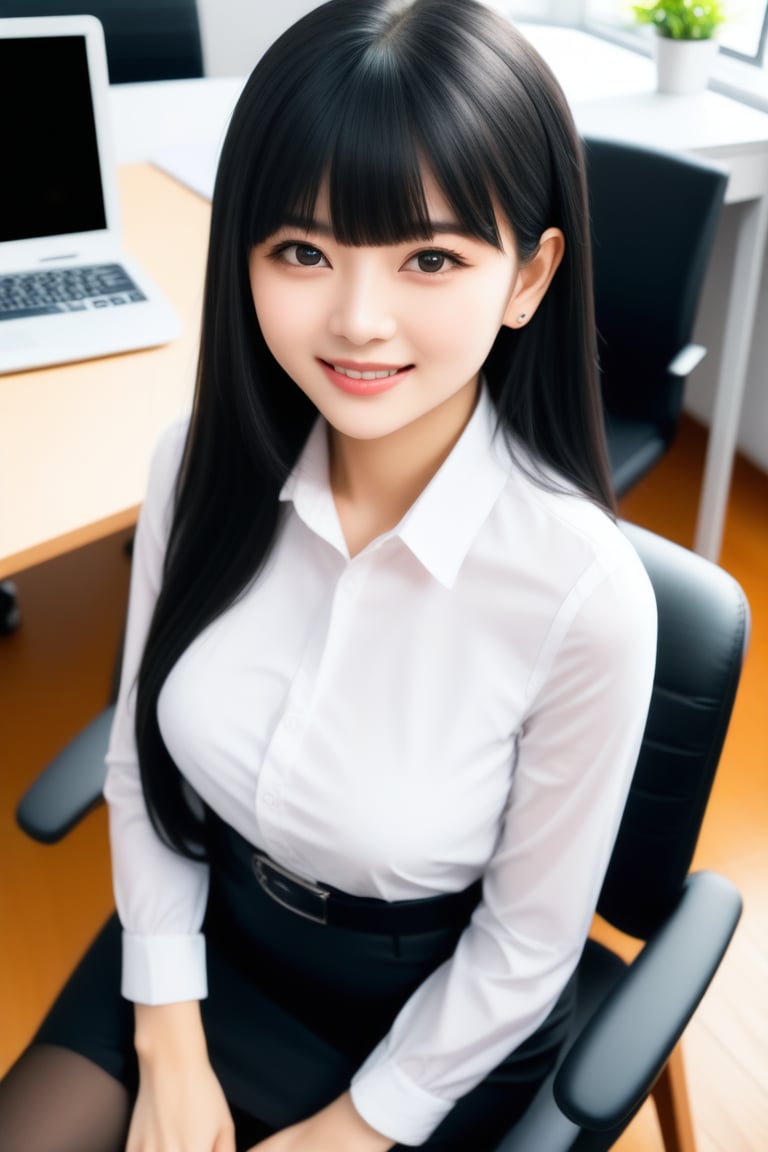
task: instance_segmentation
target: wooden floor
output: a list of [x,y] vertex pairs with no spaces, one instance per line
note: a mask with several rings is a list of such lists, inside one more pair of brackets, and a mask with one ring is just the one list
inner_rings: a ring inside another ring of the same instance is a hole
[[[105,701],[127,587],[128,565],[119,536],[28,571],[16,578],[25,622],[16,635],[0,639],[0,1074],[28,1039],[57,988],[112,905],[103,810],[93,814],[59,846],[45,848],[26,840],[13,823],[16,799],[43,764]],[[732,726],[696,858],[696,866],[717,868],[731,878],[744,894],[745,912],[733,944],[711,989],[685,1036],[684,1051],[699,1152],[764,1152],[768,1147],[768,789],[768,476],[739,460],[735,475],[722,562],[743,584],[753,607],[752,642]],[[671,454],[623,506],[623,515],[690,546],[704,447],[703,430],[688,420]],[[653,1106],[647,1104],[620,1142],[620,1152],[662,1152]]]

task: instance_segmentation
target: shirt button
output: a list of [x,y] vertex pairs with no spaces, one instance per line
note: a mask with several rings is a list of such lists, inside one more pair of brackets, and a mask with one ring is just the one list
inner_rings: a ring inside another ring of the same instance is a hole
[[287,731],[292,732],[297,732],[302,727],[302,715],[298,712],[294,711],[286,713],[284,720],[284,726]]
[[274,793],[270,792],[266,792],[263,797],[263,801],[267,806],[272,807],[276,806],[278,802],[278,799]]

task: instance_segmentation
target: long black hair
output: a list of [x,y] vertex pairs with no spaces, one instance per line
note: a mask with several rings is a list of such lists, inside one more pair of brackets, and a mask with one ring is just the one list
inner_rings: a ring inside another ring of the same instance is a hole
[[606,508],[612,508],[597,375],[585,178],[580,142],[560,87],[536,52],[508,22],[475,0],[332,0],[307,14],[272,46],[252,73],[233,114],[220,159],[214,193],[196,394],[178,481],[164,576],[138,677],[136,732],[143,787],[153,825],[167,844],[194,857],[204,853],[204,831],[186,797],[183,781],[162,740],[157,721],[157,697],[173,665],[195,637],[253,583],[270,552],[278,527],[278,494],[305,440],[317,411],[267,350],[255,315],[248,274],[249,252],[291,216],[311,217],[319,189],[327,179],[332,230],[342,243],[383,245],[431,235],[422,179],[426,170],[434,176],[463,229],[500,248],[495,205],[510,223],[522,263],[534,254],[543,230],[559,226],[566,237],[565,255],[546,296],[526,327],[500,330],[484,369],[501,429],[533,458]]

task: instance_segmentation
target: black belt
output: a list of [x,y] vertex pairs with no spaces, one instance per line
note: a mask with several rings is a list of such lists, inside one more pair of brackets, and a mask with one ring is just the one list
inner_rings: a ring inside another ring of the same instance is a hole
[[482,885],[480,879],[463,891],[430,898],[390,902],[373,898],[355,897],[335,889],[303,879],[258,851],[252,855],[253,869],[262,890],[272,899],[293,913],[319,924],[383,934],[416,934],[462,925],[480,899]]

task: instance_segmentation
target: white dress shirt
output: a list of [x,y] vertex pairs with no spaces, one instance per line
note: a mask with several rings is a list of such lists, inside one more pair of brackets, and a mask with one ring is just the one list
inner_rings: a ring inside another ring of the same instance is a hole
[[[483,897],[453,956],[420,986],[352,1081],[353,1100],[369,1124],[404,1144],[421,1144],[456,1102],[544,1021],[579,960],[623,808],[643,731],[655,662],[656,618],[653,591],[637,555],[612,520],[582,496],[546,490],[514,463],[500,437],[493,438],[495,413],[484,390],[470,422],[447,460],[399,525],[350,559],[329,488],[326,425],[319,419],[280,497],[284,504],[276,547],[255,586],[196,639],[174,668],[159,697],[159,722],[170,753],[196,792],[243,836],[292,871],[357,895],[400,901],[460,890],[483,874]],[[135,676],[160,579],[172,495],[186,428],[178,423],[165,435],[156,453],[135,544],[123,683],[109,750],[107,782],[116,900],[124,930],[123,993],[146,1004],[206,996],[205,953],[201,932],[209,870],[164,848],[148,822],[140,784],[133,731]]]

